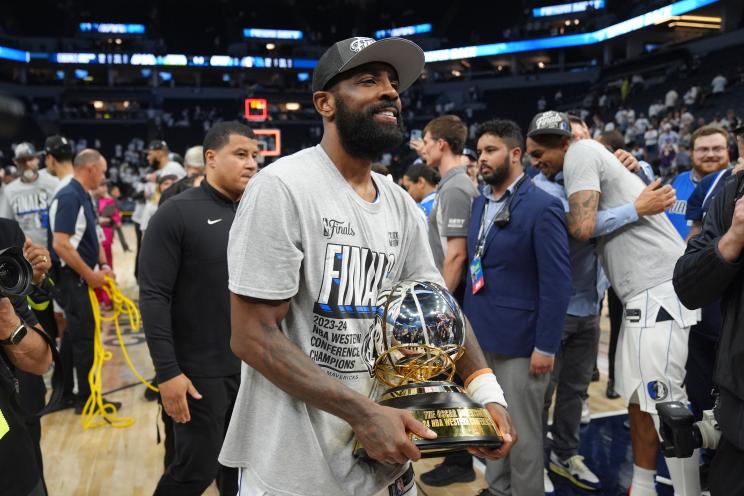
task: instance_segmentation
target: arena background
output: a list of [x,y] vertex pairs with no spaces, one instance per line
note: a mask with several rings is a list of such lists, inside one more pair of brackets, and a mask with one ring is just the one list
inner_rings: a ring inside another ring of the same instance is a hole
[[[315,61],[332,42],[352,36],[384,37],[394,35],[411,38],[426,51],[427,65],[418,82],[401,97],[407,130],[419,130],[433,117],[446,113],[458,114],[470,125],[494,117],[510,118],[525,126],[538,109],[551,108],[580,114],[592,129],[623,126],[615,120],[621,107],[650,117],[652,105],[662,105],[660,112],[689,112],[697,123],[717,122],[733,128],[744,113],[744,3],[739,0],[594,0],[559,6],[560,1],[464,2],[335,0],[251,2],[221,1],[197,3],[168,1],[99,2],[62,0],[8,3],[0,19],[0,161],[7,180],[14,178],[13,147],[27,140],[40,149],[48,135],[61,134],[74,141],[76,149],[98,147],[108,160],[110,181],[120,186],[124,195],[119,204],[125,215],[131,208],[129,183],[146,169],[144,150],[151,139],[164,139],[177,155],[202,141],[206,128],[220,120],[241,119],[262,132],[262,165],[320,141],[322,125],[312,106],[309,85]],[[104,387],[137,422],[131,428],[84,431],[70,410],[44,417],[42,441],[50,495],[150,494],[162,470],[162,445],[156,444],[157,405],[144,401],[141,388],[117,353],[106,367]],[[582,434],[582,454],[591,458],[610,495],[626,494],[632,464],[622,402],[604,399],[607,367],[607,322],[604,318],[599,365],[602,378],[591,387],[592,422]],[[137,295],[132,256],[115,243],[116,270],[121,287],[132,296]],[[153,375],[143,337],[124,330],[135,363],[145,375]],[[406,145],[380,160],[397,179],[416,156]],[[481,474],[476,482],[439,489],[420,486],[421,495],[472,495],[485,485]],[[664,105],[670,89],[677,91],[679,103],[671,110]],[[644,149],[641,137],[625,135],[628,147]],[[559,494],[581,494],[578,490],[556,481]],[[726,80],[724,92],[715,91],[711,81],[722,75]],[[436,464],[436,459],[418,463],[418,473]],[[134,231],[127,225],[123,231],[133,247]],[[107,326],[106,346],[117,347]],[[684,97],[693,86],[699,89],[689,101]],[[659,173],[659,158],[649,160]],[[732,141],[732,160],[738,158]]]

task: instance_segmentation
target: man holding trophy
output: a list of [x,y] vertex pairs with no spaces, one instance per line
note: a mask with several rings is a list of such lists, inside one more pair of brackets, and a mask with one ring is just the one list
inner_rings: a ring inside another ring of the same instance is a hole
[[[240,389],[219,462],[240,469],[240,495],[370,496],[379,494],[416,495],[411,464],[432,446],[436,452],[467,448],[479,455],[494,459],[505,457],[516,438],[502,392],[473,335],[456,305],[451,307],[428,245],[426,227],[412,199],[400,188],[371,171],[371,161],[403,141],[400,94],[418,78],[424,65],[424,53],[415,43],[402,39],[353,38],[337,42],[321,57],[313,75],[313,102],[324,123],[322,143],[281,159],[260,172],[246,190],[232,226],[228,251],[232,322],[232,350],[243,362]],[[456,360],[456,372],[467,382],[467,392],[447,383],[427,382],[441,372],[453,374]],[[406,391],[389,390],[379,396],[383,387],[400,386]]]

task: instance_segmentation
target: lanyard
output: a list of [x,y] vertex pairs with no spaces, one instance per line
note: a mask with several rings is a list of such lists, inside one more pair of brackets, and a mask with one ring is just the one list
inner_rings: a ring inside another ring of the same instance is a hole
[[513,200],[518,192],[522,184],[524,183],[528,176],[524,173],[516,183],[513,188],[507,190],[502,196],[500,201],[492,203],[501,203],[498,209],[494,214],[491,221],[486,226],[486,221],[489,203],[492,201],[485,197],[486,201],[482,215],[476,247],[475,255],[479,258],[483,254],[487,237],[495,221],[501,212],[505,209],[509,209]]
[[501,203],[491,219],[495,219],[499,214],[508,204],[508,198],[503,198],[501,202],[493,202],[487,198],[484,207],[480,224],[477,244],[476,245],[476,256],[479,257],[483,254],[487,237],[494,223],[493,221],[486,223],[489,205],[489,203]]

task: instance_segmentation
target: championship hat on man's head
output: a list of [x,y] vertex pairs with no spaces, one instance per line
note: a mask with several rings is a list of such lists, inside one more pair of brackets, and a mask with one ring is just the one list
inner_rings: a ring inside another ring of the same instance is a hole
[[20,160],[37,157],[42,153],[37,152],[35,148],[32,143],[26,142],[22,142],[15,147],[14,152],[14,160]]
[[425,61],[423,50],[415,43],[403,38],[387,38],[377,41],[371,38],[359,37],[354,37],[337,42],[324,53],[319,60],[313,72],[312,87],[313,92],[324,90],[329,82],[337,75],[368,63],[379,62],[390,64],[396,71],[399,79],[398,93],[403,92],[417,80],[423,69]]
[[571,137],[571,127],[568,115],[562,112],[552,111],[547,111],[536,114],[531,122],[527,133],[527,137],[532,137],[542,135],[557,135]]
[[163,140],[155,139],[157,140],[152,140],[148,146],[147,150],[169,150],[167,143]]
[[58,159],[62,157],[66,159],[74,155],[72,144],[68,139],[60,135],[54,135],[47,137],[44,148],[45,153],[49,154]]

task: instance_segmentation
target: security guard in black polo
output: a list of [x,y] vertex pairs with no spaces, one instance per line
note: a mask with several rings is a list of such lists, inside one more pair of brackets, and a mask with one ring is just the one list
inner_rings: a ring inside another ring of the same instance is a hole
[[203,144],[207,177],[200,186],[179,194],[163,204],[151,219],[143,239],[140,260],[140,306],[148,345],[155,368],[164,410],[172,420],[173,453],[166,452],[166,469],[155,491],[157,495],[201,495],[215,478],[221,494],[237,494],[237,469],[219,466],[218,456],[232,411],[240,381],[240,361],[230,350],[230,312],[228,287],[227,250],[228,236],[238,203],[249,180],[256,173],[258,146],[254,133],[245,125],[235,122],[216,123],[208,132]]
[[[74,368],[78,379],[78,392],[75,408],[75,413],[80,414],[91,392],[88,380],[88,373],[92,367],[94,355],[94,334],[95,324],[88,292],[88,287],[99,288],[104,285],[106,276],[114,278],[99,242],[96,210],[89,193],[104,181],[106,169],[106,159],[95,149],[85,149],[75,157],[73,179],[55,195],[49,210],[50,225],[53,235],[52,248],[52,259],[61,266],[54,278],[60,302],[64,308],[67,321],[65,333],[69,333],[72,350]],[[119,408],[121,403],[103,401]]]

